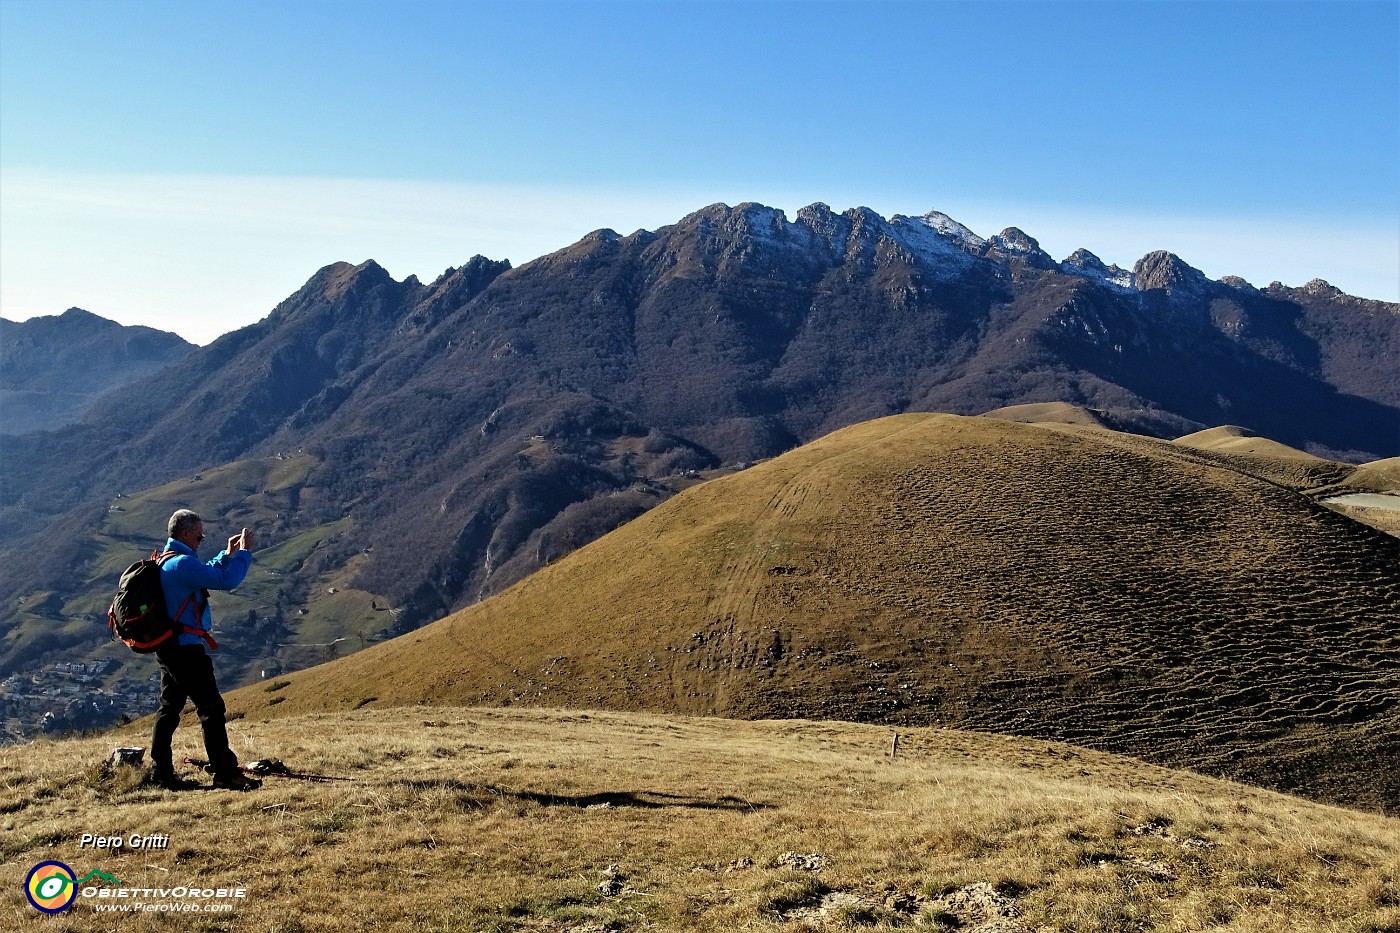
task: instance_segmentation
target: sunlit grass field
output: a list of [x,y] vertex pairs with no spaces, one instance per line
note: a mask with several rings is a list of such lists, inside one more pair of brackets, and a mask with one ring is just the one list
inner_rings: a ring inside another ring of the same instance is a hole
[[[561,710],[409,707],[229,723],[235,749],[245,761],[275,756],[295,770],[344,779],[322,782],[272,777],[255,793],[204,789],[174,793],[142,786],[138,769],[100,767],[115,744],[145,744],[138,731],[0,748],[0,928],[22,930],[346,931],[351,930],[566,931],[894,930],[1067,931],[1400,931],[1400,822],[1060,744],[940,729],[904,730],[830,722],[729,720]],[[28,905],[21,888],[28,870],[46,860],[61,860],[81,876],[100,868],[129,888],[242,887],[247,893],[228,913],[94,912],[91,897],[50,918]],[[169,834],[168,849],[103,851],[79,847],[82,835]],[[177,756],[202,754],[197,726],[186,724],[177,735]]]

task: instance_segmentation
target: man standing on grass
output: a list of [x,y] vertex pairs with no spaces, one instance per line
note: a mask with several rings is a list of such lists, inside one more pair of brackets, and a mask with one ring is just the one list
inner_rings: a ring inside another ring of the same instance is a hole
[[161,580],[168,610],[178,629],[176,643],[155,651],[161,672],[160,702],[152,733],[152,782],[172,790],[194,786],[178,778],[173,770],[172,741],[187,699],[194,702],[201,724],[214,787],[246,791],[260,787],[260,782],[240,772],[237,758],[229,746],[225,722],[225,706],[215,680],[212,661],[204,647],[217,648],[210,634],[212,622],[208,590],[232,590],[243,581],[252,564],[253,533],[246,528],[228,540],[227,547],[207,563],[200,560],[196,553],[205,536],[200,515],[182,508],[170,517],[165,552],[173,555],[161,561]]

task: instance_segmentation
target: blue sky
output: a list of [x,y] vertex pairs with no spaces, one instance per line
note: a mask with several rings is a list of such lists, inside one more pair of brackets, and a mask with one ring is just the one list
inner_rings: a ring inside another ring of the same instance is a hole
[[790,212],[815,201],[911,215],[940,209],[985,236],[1015,224],[1060,259],[1079,246],[1127,267],[1150,249],[1170,249],[1211,276],[1240,275],[1259,285],[1322,278],[1360,295],[1400,301],[1400,3],[614,2],[515,3],[0,0],[0,314],[13,320],[79,306],[109,318],[171,329],[199,343],[260,318],[327,262],[376,259],[398,277],[431,278],[479,253],[521,264],[604,226],[625,232],[667,224],[711,202],[760,201]]

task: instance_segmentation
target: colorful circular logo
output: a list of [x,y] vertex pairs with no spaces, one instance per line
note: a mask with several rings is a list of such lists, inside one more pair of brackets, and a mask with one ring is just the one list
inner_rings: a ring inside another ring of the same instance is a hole
[[46,861],[35,866],[28,874],[25,884],[25,892],[30,904],[40,911],[51,914],[58,913],[70,907],[77,897],[76,875],[68,865],[55,861]]

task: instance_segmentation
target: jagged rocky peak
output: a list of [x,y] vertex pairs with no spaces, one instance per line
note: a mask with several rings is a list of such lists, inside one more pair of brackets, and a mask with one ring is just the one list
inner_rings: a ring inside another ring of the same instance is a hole
[[71,323],[74,322],[83,322],[90,323],[95,322],[114,323],[93,313],[75,306],[68,309],[58,316],[60,320]]
[[643,246],[649,245],[659,239],[659,235],[655,232],[640,228],[622,239],[625,241],[623,242],[637,244]]
[[733,209],[735,214],[744,217],[747,221],[767,225],[786,225],[788,221],[784,211],[755,202],[742,202]]
[[471,297],[480,292],[496,278],[512,268],[509,260],[492,260],[478,253],[465,264],[453,270],[434,283],[434,287],[459,293],[466,293]]
[[986,245],[986,240],[976,234],[964,225],[942,212],[934,210],[926,213],[920,219],[924,224],[956,242],[961,246],[979,249]]
[[1114,264],[1106,265],[1102,260],[1089,250],[1081,248],[1076,250],[1060,264],[1064,272],[1100,281],[1120,289],[1131,289],[1135,286],[1133,273]]
[[842,253],[852,228],[852,223],[847,216],[835,213],[826,203],[818,202],[798,210],[796,218],[796,225],[807,229],[829,259],[833,259]]
[[672,228],[677,231],[695,230],[702,234],[707,234],[717,225],[725,223],[731,215],[733,208],[722,202],[716,202],[693,212],[681,218]]
[[800,209],[797,213],[797,220],[808,224],[814,227],[834,221],[838,216],[829,205],[823,202],[815,202]]
[[484,278],[493,278],[497,275],[512,268],[509,260],[492,260],[480,254],[476,254],[466,263],[458,267],[448,267],[429,287],[436,290],[455,282],[472,282]]
[[1327,281],[1320,278],[1314,278],[1303,285],[1302,290],[1311,295],[1317,296],[1338,297],[1345,294],[1338,288],[1332,285]]
[[733,207],[719,201],[683,217],[673,229],[677,231],[692,230],[702,236],[718,236],[722,239],[732,241],[749,238],[772,239],[775,233],[788,225],[783,211],[752,202],[745,202]]
[[954,275],[985,254],[987,242],[969,229],[941,212],[933,211],[915,218],[895,213],[890,219],[887,227],[893,239],[912,255],[919,257],[924,261],[928,273]]
[[742,223],[754,220],[771,222],[779,218],[785,223],[786,219],[784,211],[754,202],[742,202],[732,207],[724,202],[715,202],[685,216],[679,222],[678,226],[690,226],[706,223]]
[[1155,251],[1145,255],[1135,264],[1133,272],[1137,287],[1141,291],[1163,290],[1172,295],[1198,295],[1204,293],[1208,284],[1206,276],[1200,271],[1191,266],[1172,253],[1164,251]]
[[879,238],[890,231],[884,218],[868,207],[856,207],[837,215],[826,203],[815,203],[799,210],[795,222],[789,222],[783,210],[751,202],[745,202],[731,209],[723,205],[713,205],[686,218],[681,225],[694,225],[704,234],[720,234],[726,239],[779,245],[801,251],[813,250],[827,254],[828,260],[853,251],[867,252]]
[[845,228],[849,226],[844,216],[836,214],[828,205],[822,202],[817,202],[800,209],[796,216],[796,222],[806,227],[819,236],[828,239],[836,235]]
[[765,240],[783,240],[790,226],[784,211],[753,202],[745,202],[736,206],[727,225],[735,234]]
[[891,231],[890,225],[881,215],[867,207],[862,206],[847,210],[843,216],[850,225],[845,250],[846,261],[868,262],[873,259],[877,245],[882,238],[888,237]]
[[1015,226],[1007,228],[992,238],[993,245],[1004,251],[1028,254],[1043,253],[1037,241]]
[[580,241],[582,243],[616,243],[622,238],[617,232],[609,228],[600,228],[585,235]]
[[395,282],[389,272],[370,258],[357,266],[346,262],[335,263],[322,268],[307,284],[308,288],[315,288],[328,300],[334,301],[343,296],[352,289]]
[[1102,262],[1102,260],[1089,250],[1080,247],[1064,260],[1062,265],[1072,266],[1083,270],[1101,273],[1106,273],[1110,271],[1108,266]]
[[986,254],[990,257],[1007,260],[1015,258],[1023,260],[1029,266],[1046,269],[1056,269],[1058,265],[1039,245],[1035,239],[1016,227],[1009,227],[991,238],[986,249]]
[[1218,280],[1222,284],[1234,289],[1248,291],[1256,291],[1250,282],[1241,277],[1233,275],[1227,275]]
[[768,263],[785,261],[784,257],[807,257],[824,253],[828,259],[842,247],[822,243],[808,223],[790,223],[784,211],[754,202],[743,202],[733,207],[720,203],[710,205],[685,217],[674,226],[660,229],[653,238],[667,241],[666,254],[685,253],[698,248],[702,253],[726,263],[736,262],[743,266],[753,262]]
[[[274,326],[320,314],[326,306],[350,311],[357,316],[363,308],[397,306],[401,297],[424,289],[419,283],[399,283],[373,259],[356,265],[340,261],[320,268],[300,289],[277,305],[264,323]],[[367,297],[376,295],[387,300],[364,301]]]
[[843,216],[850,222],[852,240],[863,243],[873,243],[889,232],[890,227],[884,217],[868,207],[861,206],[847,210]]
[[463,306],[482,292],[498,277],[513,268],[508,260],[495,261],[478,254],[462,266],[447,269],[415,299],[414,305],[399,324],[399,332],[425,331],[440,320],[444,315]]
[[868,207],[859,206],[850,209],[845,212],[844,216],[851,220],[854,225],[878,228],[883,228],[886,223],[885,219],[877,212]]

